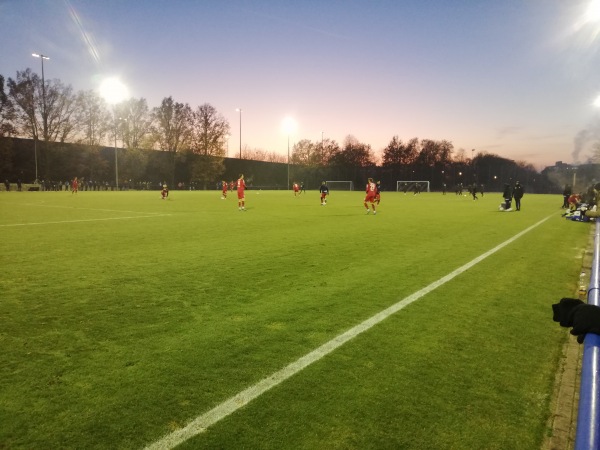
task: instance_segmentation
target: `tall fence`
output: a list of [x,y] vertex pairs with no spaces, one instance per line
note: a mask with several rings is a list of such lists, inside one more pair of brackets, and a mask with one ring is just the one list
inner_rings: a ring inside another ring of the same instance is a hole
[[[575,450],[591,450],[600,449],[600,334],[588,333],[585,338],[583,354],[579,401],[575,446]],[[588,288],[587,299],[588,304],[600,306],[600,222],[596,222],[595,226],[594,247],[594,253],[591,271],[590,283]]]

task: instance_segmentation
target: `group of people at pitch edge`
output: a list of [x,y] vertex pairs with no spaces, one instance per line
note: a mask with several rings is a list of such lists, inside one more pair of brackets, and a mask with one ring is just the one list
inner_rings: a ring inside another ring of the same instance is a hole
[[568,210],[562,215],[568,219],[576,221],[588,222],[592,219],[596,220],[600,215],[600,183],[593,183],[586,191],[579,193],[573,193],[570,185],[566,185],[563,195],[564,199],[562,208]]
[[512,200],[514,199],[515,203],[515,207],[516,211],[520,211],[521,207],[521,200],[524,194],[524,190],[522,186],[518,180],[512,188],[508,182],[504,184],[503,194],[504,201],[499,207],[499,211],[512,211]]

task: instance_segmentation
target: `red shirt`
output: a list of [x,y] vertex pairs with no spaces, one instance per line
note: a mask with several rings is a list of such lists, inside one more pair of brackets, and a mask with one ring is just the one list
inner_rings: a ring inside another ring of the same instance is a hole
[[243,192],[246,187],[244,180],[241,178],[237,180],[237,188],[238,192]]
[[228,183],[224,182],[222,184],[222,190],[225,194],[227,191],[227,184]]
[[376,192],[376,184],[373,182],[368,182],[366,186],[366,193],[369,194],[375,194]]

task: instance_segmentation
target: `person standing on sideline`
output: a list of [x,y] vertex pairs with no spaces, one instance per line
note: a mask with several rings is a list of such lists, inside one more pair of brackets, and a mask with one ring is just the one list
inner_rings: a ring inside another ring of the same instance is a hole
[[524,190],[522,186],[519,181],[516,181],[512,194],[515,201],[515,203],[516,211],[520,211],[521,203],[521,198],[522,198],[524,194]]
[[368,178],[368,182],[366,186],[366,195],[364,201],[364,205],[366,209],[367,214],[370,214],[371,210],[369,208],[368,203],[370,203],[374,216],[376,213],[375,203],[376,191],[376,184],[374,183],[372,178]]
[[321,206],[325,206],[327,203],[327,195],[329,195],[329,189],[326,183],[326,181],[323,181],[320,190],[321,198],[320,196]]
[[226,199],[227,197],[228,184],[227,183],[224,179],[222,182],[222,199]]
[[240,177],[237,181],[237,187],[238,205],[238,209],[241,211],[245,211],[245,192],[246,186],[244,180],[244,175],[240,173]]
[[561,208],[565,209],[569,208],[569,205],[568,200],[572,193],[572,189],[570,185],[566,184],[564,189],[563,192],[563,204]]
[[75,177],[72,182],[71,186],[72,194],[76,194],[78,191],[78,181],[77,177]]

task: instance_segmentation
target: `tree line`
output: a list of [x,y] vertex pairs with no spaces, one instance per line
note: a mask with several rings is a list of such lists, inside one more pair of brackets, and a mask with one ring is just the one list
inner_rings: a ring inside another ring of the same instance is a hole
[[[194,108],[187,103],[178,102],[170,96],[163,98],[160,105],[150,109],[145,98],[130,98],[112,107],[95,91],[78,91],[56,79],[44,80],[29,68],[17,72],[15,78],[0,76],[0,137],[15,137],[44,142],[80,144],[95,147],[120,145],[127,153],[130,160],[143,159],[143,150],[163,151],[174,178],[176,164],[191,154],[189,172],[192,179],[207,182],[219,178],[225,171],[224,163],[230,132],[230,123],[208,102]],[[314,141],[303,139],[293,145],[289,164],[313,169],[336,168],[347,177],[370,170],[389,178],[389,183],[396,179],[430,179],[434,182],[448,184],[482,182],[490,184],[499,177],[504,177],[501,168],[511,166],[513,175],[520,173],[533,180],[537,172],[530,164],[509,160],[496,155],[483,152],[468,156],[464,149],[455,150],[451,141],[413,138],[405,142],[394,135],[387,146],[379,152],[349,134],[340,145],[335,140],[325,139]],[[288,163],[284,155],[245,147],[241,158],[280,163]],[[0,147],[0,161],[9,164],[10,152]],[[43,158],[44,146],[40,146],[40,157]],[[3,146],[10,145],[10,140],[3,140]]]

